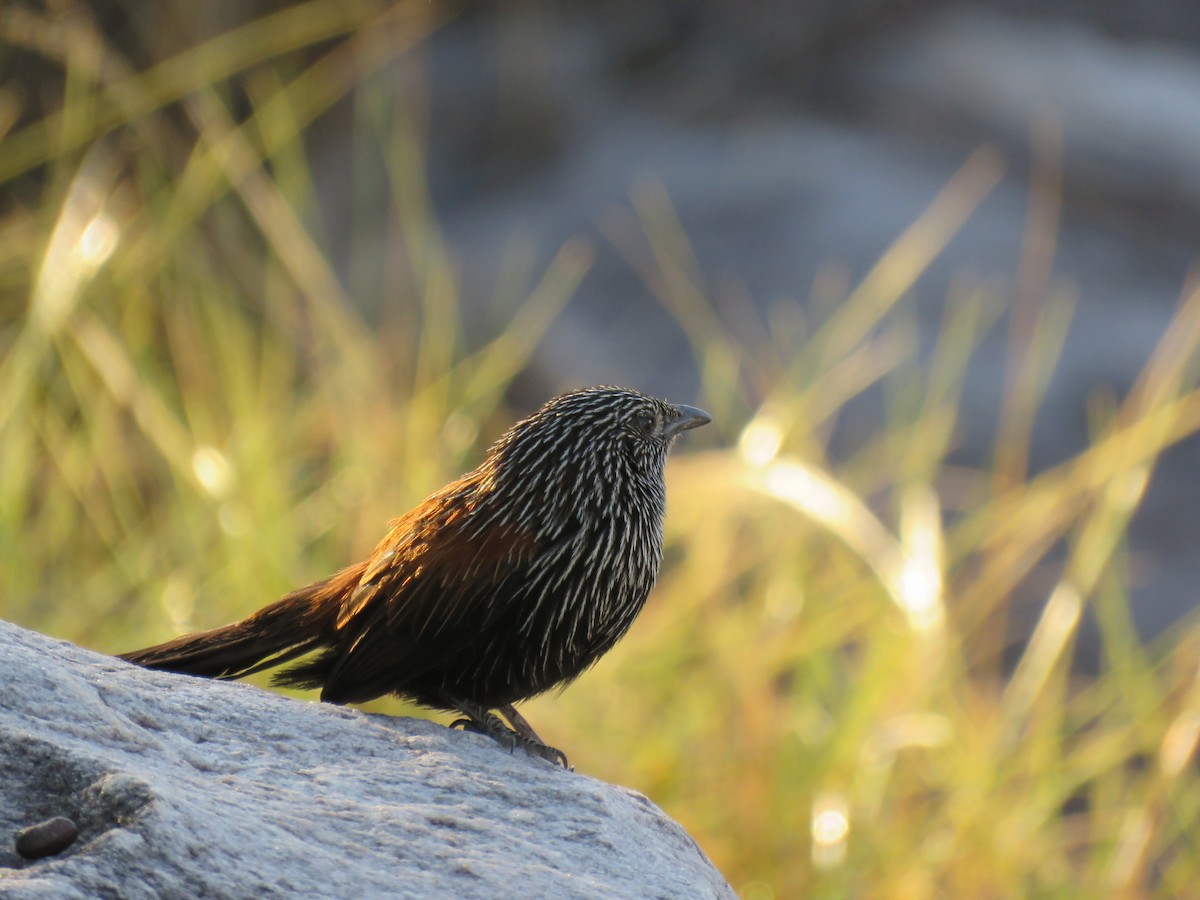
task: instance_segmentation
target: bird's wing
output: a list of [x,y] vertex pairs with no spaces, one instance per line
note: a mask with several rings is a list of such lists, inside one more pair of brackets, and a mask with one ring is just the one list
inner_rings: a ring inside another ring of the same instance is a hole
[[336,625],[341,636],[339,658],[326,680],[324,698],[352,701],[356,696],[404,689],[404,685],[449,662],[469,648],[472,635],[484,633],[507,593],[504,583],[522,579],[539,547],[531,532],[499,523],[477,528],[462,508],[441,509],[421,520],[410,515],[396,521],[371,558],[356,589],[346,598]]

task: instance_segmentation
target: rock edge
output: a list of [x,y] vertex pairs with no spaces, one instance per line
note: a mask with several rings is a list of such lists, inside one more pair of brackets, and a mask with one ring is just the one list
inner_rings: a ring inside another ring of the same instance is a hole
[[[688,834],[641,794],[560,769],[521,753],[507,753],[486,738],[416,719],[387,717],[324,704],[299,702],[244,684],[215,682],[145,670],[0,621],[0,749],[0,892],[7,897],[364,896],[728,898],[735,894]],[[31,861],[18,856],[12,840],[19,829],[61,815],[78,824],[79,839],[57,855]]]

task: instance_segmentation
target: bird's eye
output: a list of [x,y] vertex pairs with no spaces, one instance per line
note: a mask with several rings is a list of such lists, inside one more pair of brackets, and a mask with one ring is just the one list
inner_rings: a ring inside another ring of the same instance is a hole
[[655,419],[653,415],[647,412],[640,412],[633,415],[631,419],[631,424],[633,428],[638,434],[645,435],[649,435],[653,430],[655,423]]

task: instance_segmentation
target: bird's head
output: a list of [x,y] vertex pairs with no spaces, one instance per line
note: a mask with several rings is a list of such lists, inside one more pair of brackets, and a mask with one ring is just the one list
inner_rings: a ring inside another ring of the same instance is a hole
[[488,456],[508,468],[555,476],[566,491],[576,487],[592,489],[595,482],[623,476],[661,479],[668,449],[682,432],[711,422],[709,414],[690,406],[672,404],[631,389],[603,386],[573,391],[551,399],[536,412],[513,426],[493,447]]

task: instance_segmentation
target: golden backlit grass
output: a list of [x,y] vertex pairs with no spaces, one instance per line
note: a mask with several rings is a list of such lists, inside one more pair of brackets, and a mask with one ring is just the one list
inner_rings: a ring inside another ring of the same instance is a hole
[[[1145,647],[1130,625],[1125,533],[1161,452],[1200,428],[1200,293],[1190,287],[1136,387],[1123,399],[1096,392],[1088,448],[1047,471],[1027,474],[1028,429],[1070,320],[1070,297],[1050,291],[1026,309],[1009,372],[994,467],[976,470],[946,462],[955,444],[964,374],[979,338],[1005,314],[1003,302],[980,285],[959,284],[948,297],[938,346],[920,356],[908,289],[1002,175],[1001,161],[987,149],[975,155],[858,285],[822,275],[807,306],[780,305],[767,321],[733,327],[717,309],[662,189],[638,185],[627,215],[604,229],[691,339],[715,426],[690,436],[671,461],[667,561],[652,601],[624,643],[567,692],[530,703],[530,719],[585,772],[642,789],[684,823],[744,896],[1178,896],[1200,881],[1195,751],[1200,729],[1200,631],[1193,617]],[[108,652],[232,619],[367,552],[392,517],[469,466],[512,417],[504,393],[587,268],[590,249],[570,240],[543,271],[518,246],[496,278],[495,327],[479,345],[463,339],[453,249],[442,242],[422,184],[422,145],[409,100],[373,76],[435,27],[424,4],[310,3],[134,72],[77,16],[44,28],[28,13],[0,16],[0,40],[39,51],[66,73],[62,109],[13,132],[4,111],[20,100],[0,86],[0,175],[12,195],[0,223],[0,615]],[[314,119],[353,89],[354,139],[385,161],[389,240],[402,260],[354,260],[372,320],[355,312],[327,254],[300,135]],[[833,457],[829,441],[857,396],[879,395],[884,415],[856,428],[851,451]],[[1069,663],[1080,623],[1090,610],[1104,647],[1098,675],[1072,677]],[[1030,638],[1013,666],[1002,664],[1018,596],[1033,613]],[[238,74],[251,112],[235,122],[226,79]]]

